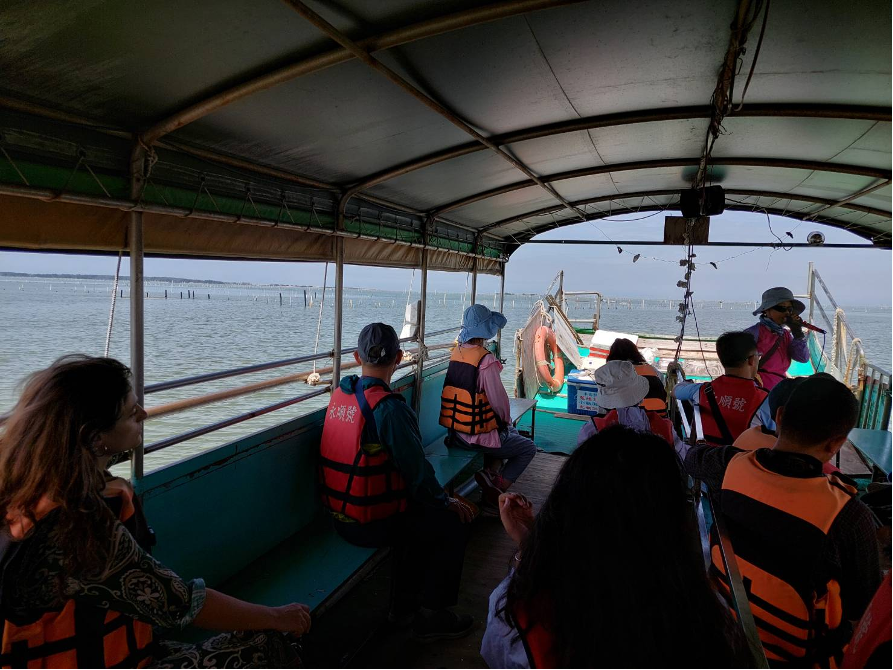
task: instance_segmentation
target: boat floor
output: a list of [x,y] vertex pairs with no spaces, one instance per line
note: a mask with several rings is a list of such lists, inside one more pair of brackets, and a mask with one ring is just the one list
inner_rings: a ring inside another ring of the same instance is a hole
[[[372,573],[326,612],[305,642],[305,666],[310,667],[411,668],[487,668],[479,653],[481,641],[485,629],[489,595],[507,573],[510,560],[516,548],[505,532],[498,518],[481,517],[474,522],[467,548],[457,611],[471,614],[476,620],[476,629],[466,638],[422,645],[412,641],[409,629],[397,630],[385,624],[392,573],[390,557],[381,562]],[[536,509],[540,508],[548,495],[558,471],[566,460],[564,456],[539,452],[513,488],[531,499]]]

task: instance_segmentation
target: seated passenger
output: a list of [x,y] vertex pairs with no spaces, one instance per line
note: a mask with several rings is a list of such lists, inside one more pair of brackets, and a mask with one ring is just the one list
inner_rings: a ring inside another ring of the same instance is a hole
[[362,366],[362,376],[351,375],[342,379],[338,388],[333,391],[326,416],[321,443],[321,486],[323,502],[332,515],[336,531],[350,543],[365,547],[396,546],[398,584],[389,616],[392,622],[414,616],[413,635],[420,640],[461,637],[473,630],[473,618],[450,611],[457,604],[467,536],[473,510],[461,500],[447,496],[425,456],[417,417],[401,395],[390,390],[389,383],[402,356],[396,331],[388,324],[372,323],[362,329],[355,358]]
[[[500,377],[503,366],[484,346],[508,322],[501,313],[490,311],[485,305],[475,304],[465,310],[457,346],[453,348],[441,398],[440,424],[448,428],[447,443],[454,446],[481,451],[485,454],[485,467],[474,475],[483,493],[482,512],[493,515],[498,514],[496,503],[500,494],[506,491],[524,471],[536,454],[536,446],[533,441],[521,435],[512,424],[508,397]],[[506,459],[504,467],[500,468],[502,459]]]
[[805,305],[794,297],[789,289],[782,287],[774,287],[763,292],[761,306],[752,313],[760,316],[759,322],[743,331],[752,335],[757,344],[760,360],[757,372],[760,383],[766,390],[770,390],[786,376],[792,360],[800,362],[809,362],[809,354],[806,336],[801,325],[802,321],[799,315],[804,311]]
[[[577,449],[565,462],[543,507],[535,519],[530,503],[516,492],[500,498],[500,513],[507,532],[518,547],[510,572],[492,594],[481,653],[490,668],[684,667],[689,668],[744,667],[751,663],[742,640],[708,580],[700,552],[698,530],[675,453],[653,435],[615,426],[596,434]],[[634,471],[638,486],[631,486],[629,478]]]
[[[836,475],[823,474],[822,467],[840,449],[855,424],[859,408],[855,396],[842,384],[826,377],[810,377],[801,382],[778,414],[779,436],[773,448],[746,452],[733,446],[713,447],[702,445],[688,451],[684,467],[695,478],[705,482],[717,497],[747,591],[766,655],[770,662],[823,667],[832,661],[839,666],[843,649],[852,634],[852,622],[859,620],[880,583],[879,555],[874,516],[856,497],[856,490]],[[722,593],[729,594],[720,554],[714,539],[712,573]]]
[[[684,382],[675,386],[673,392],[674,398],[695,403],[695,426],[700,422],[701,428],[698,432],[698,439],[712,445],[731,445],[751,424],[761,404],[769,393],[754,381],[759,359],[753,336],[744,332],[728,332],[719,337],[716,342],[716,352],[724,369],[723,375],[707,383],[696,383]],[[668,368],[670,375],[679,367],[672,362]]]
[[609,411],[604,417],[591,417],[579,431],[577,442],[578,447],[597,432],[615,424],[619,424],[639,431],[653,433],[661,437],[671,445],[675,446],[676,436],[672,422],[655,412],[646,411],[641,405],[649,390],[648,378],[638,375],[632,362],[616,360],[607,362],[595,372],[595,380],[598,391],[598,406]]
[[649,385],[647,394],[641,404],[645,410],[657,412],[665,416],[667,411],[667,395],[663,379],[659,371],[653,366],[647,363],[635,343],[626,338],[617,338],[610,348],[606,361],[628,361],[634,365],[636,373],[645,378]]
[[[112,478],[105,470],[108,459],[138,447],[142,438],[142,423],[146,416],[131,387],[129,369],[114,359],[67,355],[29,378],[0,438],[0,509],[5,510],[0,535],[0,603],[3,625],[0,667],[244,667],[251,663],[272,667],[295,667],[300,658],[283,633],[303,634],[310,629],[309,607],[299,604],[271,607],[246,603],[206,587],[201,579],[186,581],[148,555],[149,533],[134,493],[124,480]],[[178,632],[189,625],[210,630],[263,631],[219,635],[196,645],[157,639],[156,632]]]

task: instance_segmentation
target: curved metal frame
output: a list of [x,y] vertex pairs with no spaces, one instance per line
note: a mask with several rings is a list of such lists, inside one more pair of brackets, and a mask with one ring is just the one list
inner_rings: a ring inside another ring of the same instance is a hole
[[[801,169],[814,171],[856,175],[890,180],[892,171],[858,166],[817,161],[767,158],[730,157],[713,158],[710,165],[769,167],[791,169]],[[701,157],[681,158],[649,160],[605,165],[562,172],[540,177],[543,182],[550,183],[610,173],[672,167],[686,167],[698,165]],[[493,197],[533,186],[534,182],[524,180],[475,194],[442,206],[433,211],[435,216]],[[489,226],[483,230],[490,230]]]
[[[880,209],[859,205],[853,205],[843,204],[839,201],[789,193],[746,189],[726,188],[725,193],[749,197],[766,197],[822,205],[830,207],[840,207],[878,216],[889,217],[890,213]],[[639,198],[656,197],[679,194],[680,189],[666,189],[653,191],[643,191],[601,196],[575,201],[574,204],[579,207],[604,202],[618,202],[633,198]],[[561,206],[552,206],[507,218],[490,224],[480,230],[485,232],[535,216],[545,215],[564,210]],[[809,216],[815,216],[818,212],[811,212]]]
[[[339,48],[309,57],[283,67],[279,67],[195,103],[159,121],[140,135],[142,142],[152,144],[163,136],[243,98],[298,78],[354,59],[355,55],[345,48]],[[367,53],[382,51],[449,32],[517,15],[554,7],[578,3],[583,0],[512,0],[441,16],[357,41],[357,45]]]
[[[810,219],[808,212],[792,212],[782,209],[752,205],[734,204],[726,207],[726,211],[761,212],[802,221],[812,221],[819,224],[827,225],[849,231],[880,246],[891,247],[891,233],[883,233],[849,222],[832,218]],[[584,222],[597,221],[608,217],[651,212],[672,211],[672,205],[666,206],[648,205],[634,208],[626,207],[604,212],[590,213]],[[506,238],[512,240],[519,246],[541,233],[567,226],[581,223],[577,218],[566,218],[554,221],[550,226],[507,235]]]

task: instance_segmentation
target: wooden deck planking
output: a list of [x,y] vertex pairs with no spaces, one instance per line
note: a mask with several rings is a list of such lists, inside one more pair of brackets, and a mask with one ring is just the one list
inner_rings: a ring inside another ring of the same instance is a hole
[[[395,630],[384,623],[391,578],[391,561],[387,559],[362,583],[355,588],[331,609],[308,638],[308,667],[336,666],[394,668],[486,668],[478,651],[485,628],[490,594],[507,573],[509,562],[516,548],[504,531],[498,518],[480,517],[474,524],[466,553],[459,603],[456,610],[474,615],[477,624],[473,633],[466,638],[423,645],[412,641],[409,629]],[[538,511],[547,497],[556,476],[567,457],[539,452],[513,489],[529,497]]]

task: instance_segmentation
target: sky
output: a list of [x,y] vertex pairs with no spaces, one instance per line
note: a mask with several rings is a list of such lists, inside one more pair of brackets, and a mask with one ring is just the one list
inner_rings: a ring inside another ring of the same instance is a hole
[[[843,250],[818,248],[782,250],[724,247],[698,249],[693,284],[696,300],[758,301],[763,289],[785,285],[798,294],[806,291],[807,264],[812,260],[839,303],[850,305],[893,305],[891,290],[891,251],[875,249]],[[667,247],[623,245],[623,254],[613,246],[527,244],[514,253],[506,268],[506,292],[543,292],[557,273],[564,269],[566,290],[594,290],[613,297],[673,298],[679,291],[675,284],[683,276],[678,262],[683,256],[682,247]],[[241,282],[322,285],[324,265],[317,263],[222,261],[146,258],[145,275]],[[628,217],[577,224],[542,234],[535,239],[662,240],[664,212],[643,217]],[[15,252],[0,252],[0,271],[40,273],[115,274],[116,257]],[[764,213],[728,212],[711,220],[710,241],[775,241]],[[411,270],[352,266],[345,269],[345,285],[406,291],[410,282]],[[794,242],[805,242],[808,232],[820,229],[828,242],[858,243],[864,241],[848,232],[821,225],[772,216],[769,220],[774,233],[789,241],[786,231],[792,231]],[[428,275],[431,290],[463,291],[467,274],[438,272]],[[498,290],[498,278],[480,278],[479,285],[481,293]],[[121,273],[127,275],[126,258]],[[634,254],[642,255],[634,264]],[[716,261],[716,269],[707,264]]]

